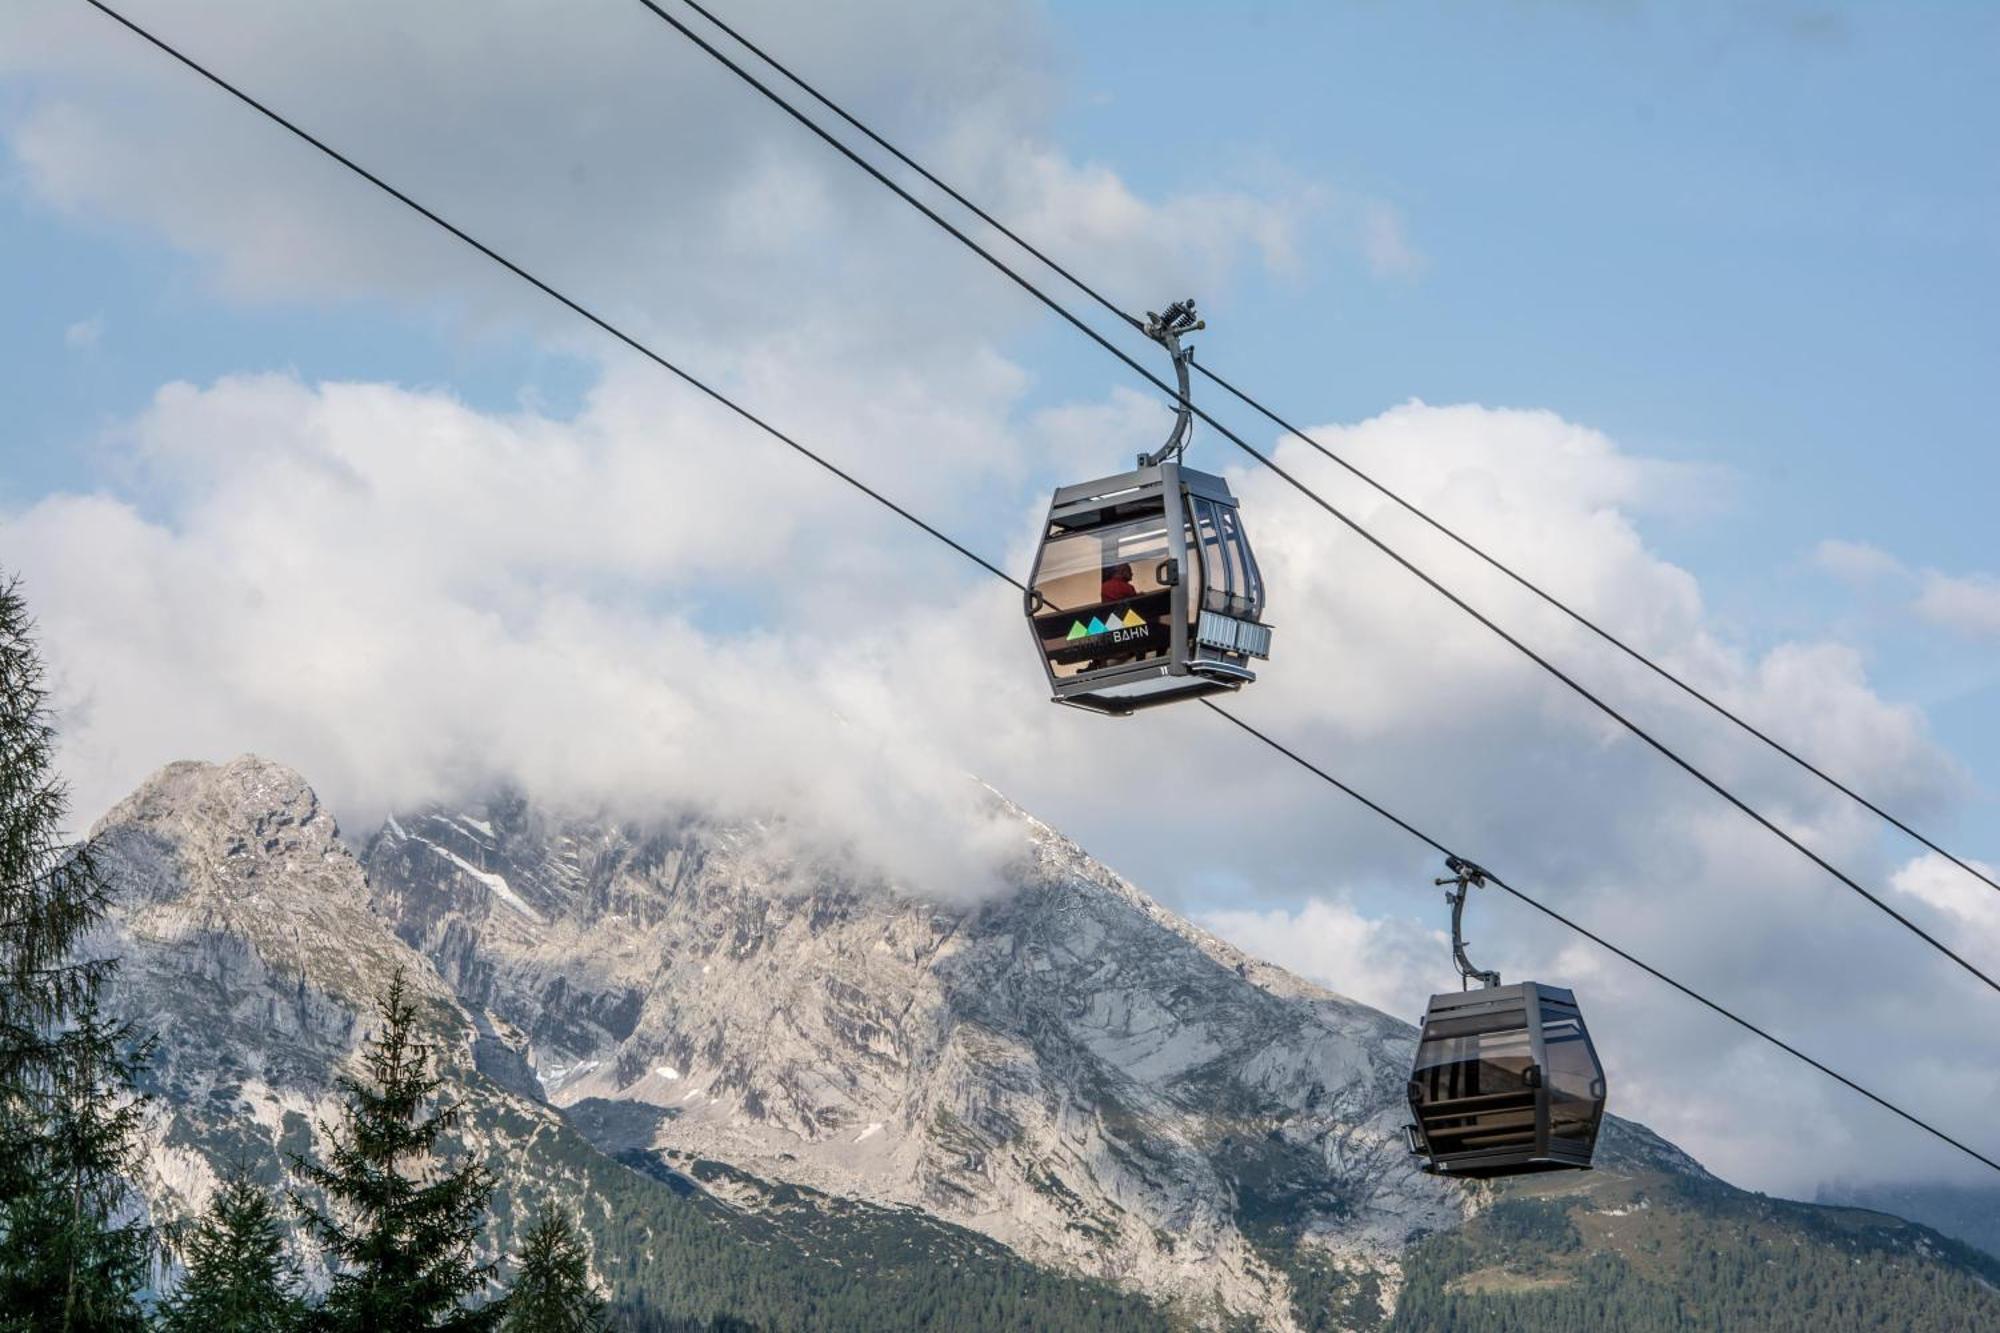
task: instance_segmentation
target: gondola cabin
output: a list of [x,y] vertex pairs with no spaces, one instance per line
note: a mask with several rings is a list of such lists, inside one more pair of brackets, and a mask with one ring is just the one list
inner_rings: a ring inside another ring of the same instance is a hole
[[1255,679],[1250,660],[1268,657],[1271,630],[1261,622],[1264,600],[1261,577],[1230,490],[1223,479],[1169,461],[1055,491],[1026,596],[1026,611],[1057,702],[1114,715],[1239,688]]
[[1407,1129],[1411,1151],[1425,1159],[1424,1169],[1437,1174],[1481,1178],[1590,1167],[1605,1102],[1607,1085],[1573,992],[1531,982],[1435,995],[1430,1000],[1407,1093],[1414,1121]]

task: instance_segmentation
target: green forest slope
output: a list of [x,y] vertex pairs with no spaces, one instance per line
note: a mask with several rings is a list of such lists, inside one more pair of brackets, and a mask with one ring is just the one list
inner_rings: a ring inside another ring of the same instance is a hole
[[1774,1200],[1712,1181],[1678,1175],[1601,1172],[1534,1180],[1505,1190],[1496,1204],[1458,1233],[1428,1237],[1407,1253],[1402,1301],[1382,1333],[1661,1333],[1688,1330],[1770,1333],[1987,1333],[2000,1328],[2000,1261],[1918,1225],[1879,1213]]

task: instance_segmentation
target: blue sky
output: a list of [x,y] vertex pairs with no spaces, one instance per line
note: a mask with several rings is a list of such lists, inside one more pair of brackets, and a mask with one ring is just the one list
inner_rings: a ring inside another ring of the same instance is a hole
[[246,371],[290,371],[314,379],[378,379],[447,386],[470,401],[496,410],[538,400],[554,411],[570,411],[592,369],[575,357],[539,351],[530,339],[498,330],[469,337],[445,318],[423,320],[373,301],[341,305],[253,304],[219,298],[205,264],[136,231],[64,216],[25,196],[15,181],[0,215],[0,246],[6,254],[4,304],[16,313],[0,325],[0,393],[14,408],[0,443],[0,503],[21,504],[53,490],[87,488],[103,481],[93,443],[107,428],[141,410],[161,384],[177,379],[199,382]]
[[[1196,294],[1211,322],[1202,358],[1300,423],[1358,423],[1346,444],[1474,527],[1455,479],[1507,459],[1527,559],[1546,535],[1595,540],[1594,516],[1629,517],[1649,564],[1615,540],[1574,557],[1587,606],[1616,625],[1677,625],[1743,652],[1831,641],[1861,653],[1875,695],[1835,707],[1717,668],[1784,737],[1974,856],[2000,858],[2000,621],[1918,613],[1934,584],[1978,600],[2000,569],[1989,510],[2000,476],[1988,395],[2000,357],[2000,169],[1991,150],[2000,9],[1975,5],[1341,4],[877,7],[855,22],[762,0],[747,26],[934,161],[968,164],[967,190],[1081,235],[1079,263],[1135,308]],[[933,765],[976,767],[1169,900],[1196,912],[1281,905],[1232,920],[1233,939],[1400,1013],[1436,969],[1407,894],[1419,855],[1276,770],[1219,797],[1218,828],[1137,819],[1131,792],[1170,764],[1240,773],[1241,748],[1166,716],[1117,732],[1119,754],[1042,705],[1023,637],[932,551],[874,526],[816,476],[719,430],[672,382],[626,365],[491,275],[448,269],[420,225],[390,217],[94,16],[45,5],[19,59],[0,41],[0,532],[20,532],[54,655],[73,691],[95,797],[182,753],[271,749],[338,794],[402,800],[496,734],[517,699],[573,672],[588,705],[546,721],[563,736],[613,710],[592,776],[662,768],[635,738],[686,702],[627,693],[632,662],[750,682],[825,670],[815,653],[923,609],[977,651],[885,700],[836,677],[836,701]],[[1019,547],[1049,484],[1118,467],[1153,420],[1112,394],[1139,381],[1056,321],[1007,306],[1003,285],[626,6],[508,9],[488,47],[395,9],[315,35],[309,9],[198,15],[142,4],[146,15],[438,206],[742,391],[745,399],[992,553]],[[1342,772],[1637,932],[1697,982],[1751,1000],[1866,1063],[1870,994],[1819,1007],[1768,960],[1810,920],[1827,959],[1872,957],[1881,935],[1791,866],[1775,869],[1653,756],[1604,744],[1584,706],[1468,637],[1374,556],[1252,504],[1251,531],[1318,601],[1277,608],[1279,656],[1243,707],[1311,738]],[[1710,1141],[1702,1103],[1667,1075],[1723,1065],[1698,1015],[1663,1031],[1639,988],[1605,1022],[1672,1095],[1639,1107],[1726,1165],[1791,1159],[1750,1181],[1793,1188],[1873,1132],[1842,1103],[1785,1144]],[[1887,880],[1909,855],[1787,786],[1717,722],[1662,713],[1676,738]],[[1770,901],[1719,951],[1660,900],[1663,886],[1733,911],[1752,872]],[[117,550],[192,584],[181,592],[74,565]],[[1390,411],[1412,400],[1553,412],[1549,422]],[[1920,958],[1879,979],[1885,996],[1953,995]],[[1634,491],[1633,457],[1689,464],[1671,498]],[[1560,944],[1500,917],[1485,937],[1548,962]],[[1939,748],[1915,746],[1879,710],[1918,706]],[[155,602],[185,593],[187,627],[141,636]],[[1706,609],[1676,618],[1669,561],[1694,576]],[[1316,958],[1282,950],[1320,928],[1362,945]],[[1199,290],[1125,289],[1169,270],[1206,274]],[[1586,656],[1586,676],[1626,700],[1634,679]],[[319,582],[294,622],[256,609]],[[1956,759],[1977,782],[1949,800],[1934,775]],[[1774,1125],[1806,1084],[1765,1080]],[[1281,235],[1279,263],[1246,259],[1261,226]],[[679,600],[737,608],[655,625]],[[1854,543],[1840,575],[1814,553],[1828,539]],[[671,453],[634,470],[622,437]],[[1272,432],[1238,408],[1223,414],[1253,442]],[[1097,166],[1140,202],[1091,193]],[[699,760],[735,743],[689,727]],[[424,636],[457,625],[464,657]],[[260,371],[297,382],[218,385]],[[1195,461],[1233,462],[1211,438]]]

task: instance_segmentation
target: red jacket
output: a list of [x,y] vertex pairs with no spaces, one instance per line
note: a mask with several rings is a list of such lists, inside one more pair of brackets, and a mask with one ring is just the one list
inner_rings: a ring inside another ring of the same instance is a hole
[[1103,580],[1101,600],[1106,602],[1137,597],[1137,590],[1129,580],[1114,576]]

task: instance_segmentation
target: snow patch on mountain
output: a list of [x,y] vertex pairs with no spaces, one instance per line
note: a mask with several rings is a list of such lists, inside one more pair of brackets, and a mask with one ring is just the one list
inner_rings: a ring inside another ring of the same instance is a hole
[[480,869],[450,850],[426,839],[418,838],[416,841],[429,848],[469,878],[485,886],[503,901],[534,922],[542,923],[545,918],[512,890],[503,876]]

